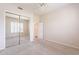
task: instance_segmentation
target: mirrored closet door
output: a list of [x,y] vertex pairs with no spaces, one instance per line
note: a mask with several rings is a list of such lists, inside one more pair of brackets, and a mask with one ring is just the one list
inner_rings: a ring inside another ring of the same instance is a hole
[[29,21],[27,17],[25,17],[15,14],[8,12],[6,12],[5,21],[5,32],[6,36],[5,34],[6,38],[6,47],[10,47],[18,45],[25,43],[26,43],[30,40],[29,35]]
[[5,23],[6,31],[5,29],[6,35],[6,47],[10,47],[13,46],[18,45],[19,39],[19,16],[14,14],[8,13],[6,13],[5,19]]

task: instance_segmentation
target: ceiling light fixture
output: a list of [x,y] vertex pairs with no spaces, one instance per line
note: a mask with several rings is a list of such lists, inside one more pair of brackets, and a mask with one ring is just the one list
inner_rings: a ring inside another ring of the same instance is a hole
[[25,10],[21,7],[16,7],[20,10]]
[[47,3],[40,3],[40,6],[43,7],[47,7]]

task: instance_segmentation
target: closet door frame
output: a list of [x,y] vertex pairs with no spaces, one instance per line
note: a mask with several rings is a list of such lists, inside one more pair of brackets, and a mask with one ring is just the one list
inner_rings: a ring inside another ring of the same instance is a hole
[[[29,22],[29,39],[31,42],[30,35],[30,17],[25,16],[21,15],[20,15],[13,13],[6,11],[5,10],[5,18],[7,15],[6,14],[10,14],[19,16],[18,17],[18,23],[20,23],[21,17],[27,17]],[[19,33],[19,38],[18,45],[22,44],[21,43],[20,32]],[[9,47],[6,47],[6,29],[5,30],[5,47],[7,48]],[[5,19],[5,24],[6,22],[6,17]],[[4,27],[6,28],[6,26]],[[14,44],[13,46],[15,46]],[[11,45],[10,47],[12,47]],[[19,28],[20,30],[20,27]]]

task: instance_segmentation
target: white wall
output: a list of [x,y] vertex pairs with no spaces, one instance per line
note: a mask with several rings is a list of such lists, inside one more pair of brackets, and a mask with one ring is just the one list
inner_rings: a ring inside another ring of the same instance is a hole
[[30,18],[31,20],[29,24],[29,26],[30,30],[29,28],[30,34],[30,40],[31,42],[34,41],[34,25],[33,21],[34,23],[33,18]]
[[26,11],[28,10],[23,11],[17,10],[17,6],[14,6],[10,4],[0,4],[0,49],[4,49],[5,47],[5,11],[7,11],[21,15],[29,17],[31,21],[30,22],[29,24],[30,28],[29,26],[30,32],[30,40],[33,41],[33,31],[34,33],[33,29],[34,31],[33,27],[34,23],[33,25],[33,13],[30,11]]
[[1,11],[0,14],[0,50],[5,48],[5,28],[4,25],[5,27],[4,22],[4,14],[3,12],[2,14],[3,10],[0,10]]
[[41,21],[39,24],[39,38],[43,40],[43,29],[44,31],[43,27],[43,23]]
[[45,33],[45,38],[46,40],[58,43],[63,44],[65,45],[74,47],[79,48],[79,35],[78,37],[79,33],[79,23],[78,25],[79,21],[79,16],[78,18],[79,12],[79,8],[78,10],[79,6],[79,5],[73,4],[69,6],[68,6],[58,9],[53,12],[51,12],[43,16],[45,19],[44,18],[45,22],[45,31],[44,29]]

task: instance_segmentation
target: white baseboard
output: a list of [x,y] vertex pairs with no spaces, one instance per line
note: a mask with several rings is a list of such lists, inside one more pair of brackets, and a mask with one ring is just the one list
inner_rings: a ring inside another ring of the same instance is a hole
[[52,42],[62,45],[69,47],[76,48],[74,49],[79,49],[79,47],[72,45],[67,44],[58,42],[57,41],[53,41],[45,40],[48,41],[54,43]]

